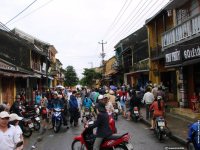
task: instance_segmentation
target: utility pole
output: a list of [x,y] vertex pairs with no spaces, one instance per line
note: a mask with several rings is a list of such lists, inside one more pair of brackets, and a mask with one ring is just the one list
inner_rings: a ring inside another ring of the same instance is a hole
[[104,44],[107,44],[107,42],[104,43],[102,39],[102,42],[97,42],[102,45],[102,53],[100,53],[100,55],[102,58],[102,67],[104,64],[105,53],[104,50]]
[[89,62],[89,63],[91,66],[92,69],[93,67],[93,62]]
[[104,48],[104,44],[107,44],[107,42],[103,42],[103,39],[102,42],[100,42],[98,43],[102,45],[102,53],[100,53],[100,55],[102,58],[102,84],[104,84],[103,81],[104,83],[105,73],[105,65],[104,60],[106,53],[105,55]]

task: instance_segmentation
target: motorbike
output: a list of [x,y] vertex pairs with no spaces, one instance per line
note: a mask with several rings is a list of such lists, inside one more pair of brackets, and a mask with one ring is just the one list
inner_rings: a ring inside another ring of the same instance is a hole
[[85,109],[84,107],[84,111],[82,116],[82,120],[80,121],[85,122],[89,120],[92,119],[92,115],[90,109],[86,107]]
[[24,106],[20,106],[22,107],[21,110],[22,110],[21,113],[23,117],[31,119],[32,122],[35,130],[38,131],[40,130],[40,120],[39,116],[35,110],[36,109],[27,111],[28,109]]
[[53,129],[55,133],[59,132],[60,128],[62,124],[62,120],[63,120],[61,113],[62,110],[59,108],[55,108],[54,110],[53,108],[52,121]]
[[24,137],[30,137],[32,135],[32,131],[34,127],[32,120],[28,118],[24,118],[19,122],[19,126],[21,127],[23,134]]
[[[105,138],[102,143],[101,146],[101,150],[115,150],[120,149],[129,150],[133,150],[133,145],[129,142],[130,138],[130,135],[127,133],[123,133],[125,134],[114,134],[109,137]],[[83,150],[92,150],[93,148],[94,143],[95,139],[95,135],[93,133],[93,129],[91,128],[90,127],[94,122],[93,121],[89,121],[88,125],[90,126],[87,128],[85,127],[81,135],[74,137],[74,141],[72,142],[71,149],[74,150],[78,150],[76,149]]]
[[113,107],[114,107],[113,118],[116,120],[118,120],[118,116],[119,112],[118,105],[116,102]]
[[137,106],[135,106],[132,111],[131,116],[132,120],[136,122],[138,121],[140,117],[139,110]]
[[160,116],[161,117],[157,117],[155,121],[155,130],[154,131],[160,141],[164,139],[164,135],[165,137],[167,133],[167,128],[165,119],[164,118]]

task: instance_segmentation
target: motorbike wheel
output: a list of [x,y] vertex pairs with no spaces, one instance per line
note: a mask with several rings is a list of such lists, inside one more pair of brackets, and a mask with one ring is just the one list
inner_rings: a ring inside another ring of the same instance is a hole
[[61,125],[61,121],[55,121],[53,129],[55,133],[59,133],[58,132],[60,129]]
[[115,147],[115,150],[128,150],[126,146],[122,145],[119,145]]
[[157,134],[159,140],[161,141],[163,139],[163,135],[159,130]]
[[192,142],[188,142],[190,143],[187,143],[187,149],[190,150],[195,150],[195,148]]
[[82,143],[78,140],[74,140],[72,143],[71,148],[73,150],[87,150],[87,149],[84,144],[80,144]]
[[34,123],[34,129],[37,131],[41,130],[40,129],[40,123],[36,121]]
[[30,137],[32,134],[32,130],[27,126],[28,127],[23,126],[22,129],[24,138],[25,137]]
[[118,114],[114,113],[114,120],[118,120]]

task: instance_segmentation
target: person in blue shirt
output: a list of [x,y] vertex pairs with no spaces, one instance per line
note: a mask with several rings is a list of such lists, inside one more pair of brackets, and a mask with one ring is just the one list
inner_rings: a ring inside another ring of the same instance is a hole
[[87,94],[83,102],[83,106],[86,108],[89,108],[90,112],[91,110],[92,105],[92,101],[88,96],[88,94]]
[[195,148],[195,150],[199,150],[200,148],[200,121],[198,121],[194,123],[189,127],[188,136],[188,138],[187,138],[189,142],[187,143],[191,143],[192,142]]
[[70,95],[69,106],[70,117],[70,121],[71,127],[73,122],[75,127],[76,126],[78,125],[78,119],[80,116],[79,107],[78,106],[78,102],[76,97],[76,93],[78,92],[74,91],[73,90],[71,97]]
[[35,103],[38,105],[40,105],[40,102],[42,98],[39,92],[37,92],[36,95],[35,99]]

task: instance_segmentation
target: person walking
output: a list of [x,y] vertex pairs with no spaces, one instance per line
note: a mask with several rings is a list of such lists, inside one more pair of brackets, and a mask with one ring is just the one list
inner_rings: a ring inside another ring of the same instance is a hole
[[146,91],[146,92],[143,97],[142,102],[145,103],[146,111],[146,119],[148,120],[149,119],[151,115],[150,114],[149,108],[152,103],[154,100],[154,96],[151,92],[151,88],[148,87]]
[[69,107],[70,115],[70,121],[71,127],[73,122],[75,127],[76,125],[77,127],[78,121],[79,116],[80,118],[80,114],[78,106],[78,102],[76,97],[76,93],[78,92],[74,91],[73,91],[71,96],[70,97],[69,103],[70,109]]
[[11,115],[10,113],[9,124],[14,126],[16,130],[16,135],[17,133],[18,138],[20,138],[21,143],[17,149],[18,150],[23,150],[23,145],[24,141],[22,129],[20,128],[19,123],[23,118],[18,116],[17,114],[13,113]]

